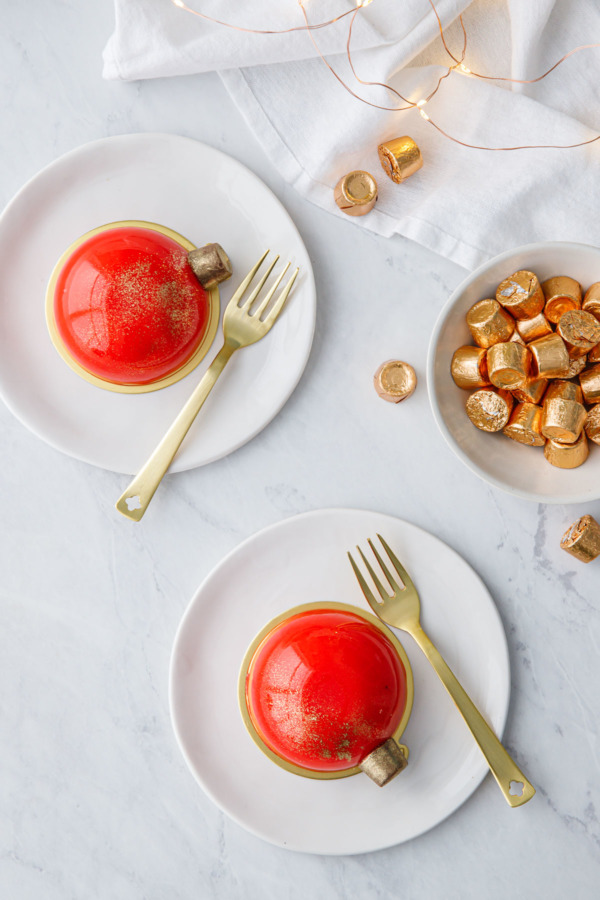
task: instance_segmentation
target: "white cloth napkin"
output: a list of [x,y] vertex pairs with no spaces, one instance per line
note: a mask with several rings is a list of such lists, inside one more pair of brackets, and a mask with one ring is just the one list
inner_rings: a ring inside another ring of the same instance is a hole
[[[104,53],[106,78],[136,79],[216,70],[277,169],[304,197],[338,216],[332,189],[340,176],[354,168],[368,169],[379,181],[379,199],[373,212],[352,221],[381,235],[403,234],[469,269],[511,246],[541,240],[571,240],[600,245],[600,142],[572,150],[523,150],[500,152],[465,148],[441,135],[415,111],[383,111],[356,100],[339,83],[318,56],[305,30],[285,35],[255,35],[214,25],[177,8],[168,0],[115,0],[116,28]],[[488,146],[577,143],[599,134],[600,48],[581,51],[536,85],[510,85],[453,71],[424,110],[445,131],[464,142]],[[456,17],[463,11],[468,37],[465,65],[478,72],[522,79],[536,78],[575,46],[600,39],[600,4],[595,0],[440,0],[436,4],[450,48],[459,56],[464,38]],[[427,96],[451,63],[441,44],[437,22],[428,0],[375,0],[356,17],[351,57],[362,80],[388,82],[413,101]],[[260,0],[244,5],[222,0],[190,0],[197,10],[247,28],[287,28],[303,22],[296,0]],[[331,27],[312,32],[319,47],[345,82],[360,96],[383,106],[399,103],[388,90],[360,85],[350,72],[345,50],[349,17]],[[402,185],[395,185],[380,168],[376,146],[384,140],[410,134],[421,148],[425,166]],[[324,21],[355,6],[350,0],[304,0],[311,22]]]

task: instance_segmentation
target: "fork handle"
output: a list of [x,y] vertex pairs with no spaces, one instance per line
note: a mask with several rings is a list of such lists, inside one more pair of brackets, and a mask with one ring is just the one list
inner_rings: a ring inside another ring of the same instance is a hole
[[[140,521],[147,509],[157,488],[168,469],[176,453],[205,401],[230,358],[238,347],[226,341],[221,349],[171,426],[138,474],[132,481],[116,503],[117,510],[132,521]],[[130,509],[127,500],[133,501]]]
[[[494,732],[485,720],[437,649],[420,626],[410,632],[413,637],[435,670],[447,691],[451,696],[485,757],[491,771],[509,805],[515,807],[522,805],[533,797],[535,790],[503,746]],[[513,794],[510,790],[512,782],[522,787],[522,794]]]

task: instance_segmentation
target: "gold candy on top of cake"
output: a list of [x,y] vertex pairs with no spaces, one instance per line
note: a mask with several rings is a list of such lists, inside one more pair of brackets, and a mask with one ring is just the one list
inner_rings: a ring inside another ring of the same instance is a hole
[[590,286],[583,297],[580,282],[568,275],[554,276],[543,281],[534,272],[524,269],[507,276],[497,287],[495,299],[482,298],[468,310],[465,320],[475,344],[458,347],[452,357],[451,374],[456,386],[471,392],[466,402],[466,414],[474,426],[483,431],[498,432],[525,446],[544,447],[544,456],[549,463],[560,468],[574,468],[586,461],[590,450],[589,441],[600,445],[600,280]]

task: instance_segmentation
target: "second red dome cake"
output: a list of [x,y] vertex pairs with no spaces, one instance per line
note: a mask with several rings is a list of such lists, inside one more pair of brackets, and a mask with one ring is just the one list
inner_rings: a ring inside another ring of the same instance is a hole
[[279,759],[309,772],[340,773],[358,766],[368,754],[402,729],[410,712],[412,685],[403,662],[391,637],[357,610],[321,607],[292,614],[267,632],[255,650],[248,665],[245,682],[245,701],[250,720],[259,738]]

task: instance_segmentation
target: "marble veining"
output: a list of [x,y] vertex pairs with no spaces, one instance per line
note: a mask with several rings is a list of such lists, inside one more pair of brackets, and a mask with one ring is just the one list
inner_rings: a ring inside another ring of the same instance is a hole
[[[0,771],[0,896],[25,900],[109,897],[114,900],[273,898],[452,900],[557,897],[596,898],[600,876],[600,827],[598,822],[599,564],[581,565],[558,548],[563,531],[584,511],[600,516],[600,503],[574,507],[535,506],[485,486],[452,456],[436,429],[428,405],[424,375],[428,338],[439,308],[465,272],[456,266],[405,240],[382,241],[308,204],[283,183],[253,139],[215,74],[135,84],[105,84],[101,79],[101,50],[113,26],[110,4],[10,4],[3,12],[0,94],[4,115],[0,200],[5,203],[36,170],[83,142],[130,131],[163,131],[189,135],[242,159],[284,200],[307,244],[314,266],[320,302],[315,343],[304,377],[287,405],[262,434],[238,452],[208,467],[168,477],[145,520],[136,527],[113,510],[125,478],[70,459],[43,444],[0,405],[2,440],[0,547],[0,652],[2,756]],[[406,845],[354,858],[303,856],[267,845],[225,817],[195,785],[174,741],[168,713],[168,661],[177,624],[198,584],[221,558],[252,532],[299,512],[326,506],[357,506],[401,516],[440,536],[474,565],[494,596],[507,633],[512,667],[512,697],[505,741],[538,789],[537,797],[523,809],[509,810],[489,776],[468,802],[440,826]],[[371,378],[380,361],[397,356],[413,363],[421,380],[414,396],[397,408],[376,398]]]

